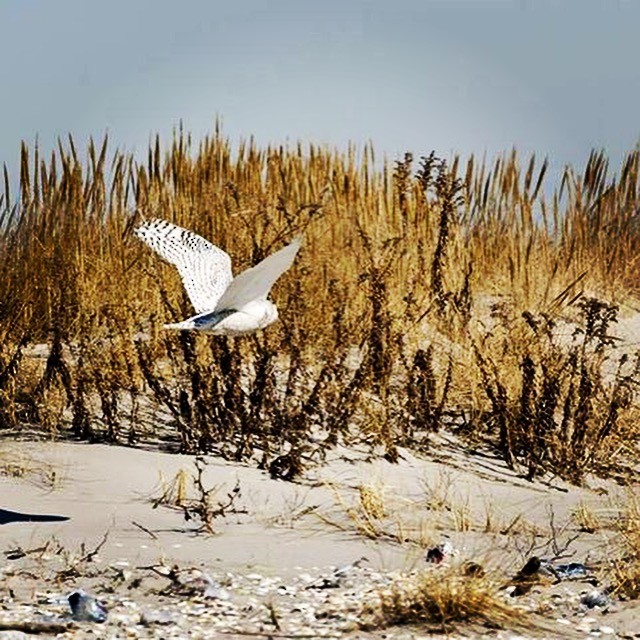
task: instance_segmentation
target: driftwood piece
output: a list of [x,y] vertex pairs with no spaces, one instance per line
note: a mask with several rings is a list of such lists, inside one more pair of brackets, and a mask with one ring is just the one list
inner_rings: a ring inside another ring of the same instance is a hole
[[0,631],[4,631],[8,630],[15,631],[20,631],[27,634],[55,634],[64,633],[74,626],[71,621],[6,621],[0,620]]

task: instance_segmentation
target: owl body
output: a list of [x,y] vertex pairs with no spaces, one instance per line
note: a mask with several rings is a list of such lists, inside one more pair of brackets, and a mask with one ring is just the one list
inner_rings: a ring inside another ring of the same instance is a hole
[[256,300],[235,311],[207,312],[193,316],[179,323],[165,324],[164,329],[183,330],[196,330],[215,335],[241,335],[254,332],[263,329],[278,320],[278,309],[270,300]]

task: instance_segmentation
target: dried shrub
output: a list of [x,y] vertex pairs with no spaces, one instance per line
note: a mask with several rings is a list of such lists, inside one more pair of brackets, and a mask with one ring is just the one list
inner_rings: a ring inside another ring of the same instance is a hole
[[[510,466],[524,465],[528,477],[551,472],[578,483],[588,469],[598,468],[604,472],[610,439],[623,438],[634,415],[633,405],[640,361],[637,356],[632,363],[625,354],[618,361],[613,374],[606,372],[611,366],[610,349],[613,339],[609,334],[610,325],[617,321],[617,307],[593,298],[581,298],[576,304],[579,310],[579,318],[570,338],[558,335],[553,320],[543,315],[536,317],[527,311],[515,326],[511,325],[494,346],[484,341],[484,351],[476,345],[475,350],[476,360],[490,408],[480,419],[483,428],[494,435],[501,454]],[[496,348],[500,355],[501,367],[487,353]]]

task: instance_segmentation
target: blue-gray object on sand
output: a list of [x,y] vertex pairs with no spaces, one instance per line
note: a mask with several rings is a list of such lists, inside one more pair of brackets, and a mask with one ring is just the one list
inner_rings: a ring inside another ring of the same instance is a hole
[[583,563],[572,563],[555,565],[554,569],[559,578],[574,578],[583,577],[589,574],[589,570]]
[[107,611],[104,605],[97,600],[92,596],[81,590],[76,590],[68,596],[68,600],[71,610],[73,619],[77,621],[86,622],[104,622],[107,618]]

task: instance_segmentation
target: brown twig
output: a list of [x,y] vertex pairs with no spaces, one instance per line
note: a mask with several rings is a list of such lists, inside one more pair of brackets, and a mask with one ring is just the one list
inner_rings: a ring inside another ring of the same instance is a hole
[[157,540],[158,540],[158,536],[148,529],[142,525],[134,521],[130,522],[132,524],[140,529],[144,532],[148,534],[152,539]]

